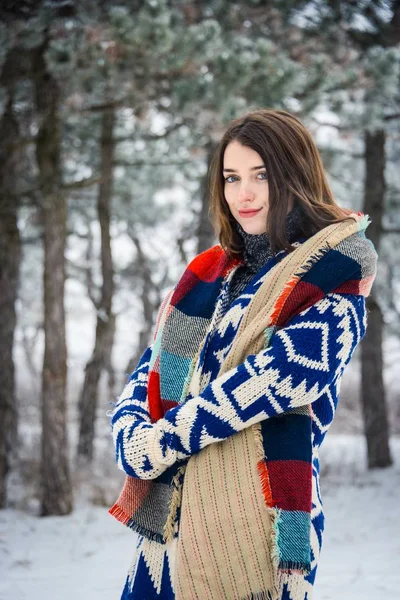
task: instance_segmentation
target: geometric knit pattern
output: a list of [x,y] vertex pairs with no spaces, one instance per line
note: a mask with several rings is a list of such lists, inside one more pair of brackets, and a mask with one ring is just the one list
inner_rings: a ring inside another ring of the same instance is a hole
[[[192,427],[188,427],[187,417],[179,419],[179,413],[185,405],[174,409],[178,414],[174,420],[174,436],[180,436],[179,447],[190,448],[191,454],[209,443],[231,435],[233,425],[238,432],[243,423],[251,424],[243,418],[243,411],[251,409],[251,415],[259,420],[264,412],[271,417],[290,407],[299,406],[299,402],[312,402],[312,439],[313,455],[312,460],[313,478],[312,482],[311,543],[311,573],[305,576],[281,578],[282,600],[307,600],[311,597],[322,541],[324,518],[319,483],[319,470],[318,449],[334,417],[343,370],[365,332],[366,323],[365,300],[363,296],[353,295],[329,294],[324,299],[295,317],[290,324],[274,335],[274,344],[267,349],[265,359],[250,358],[247,365],[240,369],[239,379],[229,377],[225,385],[212,383],[207,386],[197,399],[198,404],[206,407],[205,411],[197,412],[201,417],[194,418]],[[127,578],[123,599],[150,598],[173,598],[173,580],[169,568],[172,550],[176,547],[175,540],[164,545],[141,537],[139,548],[135,551],[134,564]],[[118,416],[124,423],[123,411],[131,402],[140,403],[145,398],[146,368],[149,364],[150,351],[146,350],[137,374],[137,380],[130,382],[120,398]],[[219,362],[229,346],[229,338],[234,331],[222,324],[214,335],[207,352],[205,378],[212,377],[213,370],[218,370]],[[244,401],[240,410],[235,398],[235,389],[246,382],[252,382],[260,397],[260,412],[253,404],[246,408]],[[218,409],[219,404],[216,399],[222,391],[233,401],[234,407],[231,415],[224,409],[223,426],[218,430],[214,418],[208,423],[208,414],[221,419]],[[252,294],[244,294],[237,299],[231,307],[232,315],[245,307],[250,299]],[[126,472],[131,473],[129,466],[129,456],[125,456],[124,463]],[[160,555],[157,561],[151,560],[155,552]],[[195,431],[195,435],[188,435],[188,430]],[[149,464],[144,457],[143,463],[149,468]],[[308,369],[305,377],[303,368]],[[229,428],[224,424],[229,420]]]
[[[270,346],[256,355],[249,355],[244,362],[218,378],[211,379],[229,350],[234,333],[240,322],[240,315],[251,298],[251,294],[239,296],[228,313],[229,319],[223,321],[214,335],[213,343],[206,356],[202,357],[205,387],[197,397],[188,399],[182,404],[170,409],[157,423],[151,423],[146,406],[146,369],[149,365],[151,346],[144,353],[135,375],[128,383],[119,398],[112,420],[118,466],[129,475],[142,479],[152,479],[161,474],[165,466],[161,461],[169,456],[176,460],[187,458],[208,445],[222,440],[250,426],[298,407],[311,404],[318,427],[317,442],[321,442],[333,418],[338,396],[339,380],[355,349],[365,333],[365,297],[360,295],[331,293],[293,318],[285,327],[275,333]],[[144,421],[136,419],[131,411],[143,414]]]
[[[162,482],[184,460],[211,444],[229,437],[256,423],[260,423],[270,478],[279,484],[283,495],[274,499],[281,511],[281,539],[293,529],[292,514],[307,514],[307,507],[302,506],[302,495],[295,487],[295,476],[306,459],[312,465],[311,520],[309,546],[311,550],[311,571],[306,575],[293,571],[280,573],[280,600],[310,600],[321,548],[324,520],[319,484],[318,450],[334,417],[343,372],[366,331],[366,315],[364,289],[357,293],[357,281],[372,282],[375,267],[374,258],[364,261],[354,275],[354,282],[346,282],[332,292],[328,292],[330,283],[321,298],[266,334],[269,344],[263,351],[247,357],[242,363],[218,377],[218,372],[228,353],[247,307],[270,270],[286,252],[282,251],[269,260],[231,304],[225,303],[217,317],[213,312],[217,304],[217,296],[202,314],[203,307],[199,304],[187,324],[193,332],[192,347],[179,347],[180,340],[170,336],[170,348],[164,348],[162,359],[170,376],[160,383],[163,409],[156,423],[149,415],[149,374],[154,372],[154,352],[160,341],[157,337],[144,353],[114,408],[111,422],[118,466],[128,475],[143,481],[157,478],[160,506],[167,505],[171,488]],[[163,544],[139,535],[138,547],[128,575],[122,598],[174,598],[174,565],[177,537]],[[311,457],[301,456],[303,445],[287,436],[285,446],[276,447],[278,416],[285,414],[285,425],[290,433],[290,410],[310,406],[311,430]],[[188,359],[201,338],[205,322],[211,318],[214,322],[202,346],[194,372],[200,381],[200,393],[194,397],[182,394],[181,403],[173,402],[188,371]],[[351,257],[352,245],[360,242],[354,235],[351,243],[347,240],[337,246],[337,252]],[[181,314],[177,306],[172,307],[173,315],[184,320],[197,297],[192,295]],[[149,510],[144,493],[140,516],[145,531]],[[292,561],[292,547],[282,545],[283,560]],[[229,289],[229,281],[238,267],[234,267],[223,282],[222,295]],[[304,286],[315,287],[315,273],[304,279]],[[160,533],[165,522],[165,515],[159,514]],[[329,274],[329,267],[325,261],[324,272]],[[175,324],[172,318],[168,325],[173,329]],[[164,302],[170,299],[175,287]]]
[[[281,575],[281,600],[310,600],[321,550],[324,525],[323,507],[319,485],[319,467],[318,450],[334,417],[343,370],[365,333],[366,327],[365,298],[359,295],[334,293],[328,295],[316,304],[295,317],[290,324],[274,335],[274,344],[267,349],[267,361],[250,359],[248,365],[241,370],[245,378],[234,379],[230,377],[227,381],[236,385],[208,384],[198,398],[199,405],[207,406],[207,412],[199,412],[204,417],[209,414],[217,415],[219,420],[217,396],[224,390],[226,397],[233,399],[234,409],[229,417],[229,429],[224,426],[217,432],[214,418],[210,427],[205,419],[194,419],[192,429],[197,429],[195,436],[187,436],[188,426],[186,419],[174,419],[174,435],[181,435],[180,447],[190,447],[192,453],[217,439],[223,439],[231,435],[233,423],[238,423],[235,428],[239,432],[243,417],[238,421],[237,413],[239,406],[234,400],[238,383],[252,382],[260,395],[261,411],[251,410],[258,420],[264,412],[271,417],[291,406],[299,406],[299,402],[312,402],[312,462],[311,563],[311,574],[299,577]],[[176,547],[176,539],[164,545],[141,537],[127,579],[123,596],[123,600],[133,600],[137,598],[173,598],[173,576],[170,570],[171,556]],[[215,332],[208,348],[206,362],[206,378],[211,377],[214,370],[218,371],[218,364],[227,348],[232,331],[222,324]],[[119,401],[120,412],[130,402],[141,402],[137,398],[138,390],[143,390],[150,354],[148,349],[142,358],[137,381],[129,384]],[[228,312],[236,313],[240,307],[244,308],[251,299],[251,293],[240,295]],[[307,379],[295,368],[307,368]],[[129,457],[125,457],[125,469],[129,464]],[[157,561],[152,560],[155,552],[159,554]]]

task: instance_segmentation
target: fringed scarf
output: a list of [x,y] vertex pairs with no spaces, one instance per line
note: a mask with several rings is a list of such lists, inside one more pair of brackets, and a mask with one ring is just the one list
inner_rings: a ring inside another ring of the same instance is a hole
[[[186,539],[188,535],[197,535],[207,519],[207,510],[212,504],[218,513],[225,540],[229,540],[229,530],[241,526],[240,559],[250,572],[252,564],[265,566],[250,586],[252,592],[244,595],[236,588],[234,597],[249,598],[257,593],[266,598],[276,598],[279,572],[295,571],[303,575],[311,572],[310,545],[312,474],[311,406],[306,406],[254,425],[224,441],[209,446],[188,460],[176,463],[155,480],[140,480],[127,476],[124,487],[117,501],[109,511],[117,519],[141,534],[162,544],[179,535],[177,563],[177,597],[192,598],[184,583],[190,575],[190,562],[196,558]],[[268,347],[273,334],[294,316],[331,292],[369,295],[375,274],[363,272],[363,253],[370,242],[364,236],[370,217],[359,212],[341,223],[328,226],[302,243],[289,255],[284,250],[250,303],[236,333],[231,349],[221,367],[219,376],[244,361],[247,356]],[[195,257],[162,305],[157,318],[148,379],[148,402],[150,415],[155,423],[168,409],[200,393],[203,386],[201,364],[202,349],[207,333],[215,327],[219,312],[221,290],[240,260],[229,260],[219,245]],[[210,472],[222,481],[228,481],[233,468],[237,487],[231,490],[240,500],[238,509],[222,498],[221,489],[210,488]],[[226,589],[230,578],[223,555],[214,560],[201,547],[197,552],[203,553],[204,576],[209,577],[210,560],[219,562],[217,589]],[[268,539],[268,557],[264,547],[251,547],[246,531],[255,527],[258,534]],[[248,488],[249,474],[254,486],[258,478],[260,492]],[[201,506],[194,501],[206,488],[207,493]],[[175,348],[179,339],[180,353],[170,352],[171,344]],[[268,471],[271,457],[274,463],[274,476]],[[297,441],[295,445],[287,445],[288,436]],[[293,464],[296,464],[296,480],[293,486]],[[351,236],[352,244],[340,244]],[[238,519],[237,510],[241,510],[245,518]]]

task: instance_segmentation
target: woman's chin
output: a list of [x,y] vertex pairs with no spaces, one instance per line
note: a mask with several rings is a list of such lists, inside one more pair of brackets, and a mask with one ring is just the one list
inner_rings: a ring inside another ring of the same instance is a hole
[[266,232],[266,228],[264,224],[251,223],[243,222],[243,219],[241,223],[241,225],[244,231],[249,234],[254,235],[259,235]]

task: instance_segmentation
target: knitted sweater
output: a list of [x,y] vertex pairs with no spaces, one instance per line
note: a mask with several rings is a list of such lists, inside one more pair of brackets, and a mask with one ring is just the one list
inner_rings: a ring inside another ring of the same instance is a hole
[[[152,346],[144,352],[135,371],[124,389],[114,412],[112,422],[118,466],[128,474],[142,479],[158,477],[169,464],[192,455],[208,445],[224,439],[253,424],[278,415],[295,407],[312,404],[313,483],[312,538],[312,572],[305,577],[302,586],[289,577],[282,589],[282,600],[308,600],[313,586],[322,539],[324,521],[319,486],[319,469],[318,450],[334,417],[342,375],[366,329],[365,298],[359,294],[332,293],[297,315],[284,327],[275,333],[272,344],[264,351],[248,357],[244,362],[222,376],[217,377],[220,364],[228,351],[244,310],[275,261],[271,257],[245,287],[243,291],[226,309],[226,313],[213,333],[203,357],[203,369],[205,384],[201,394],[170,410],[155,425],[145,421],[137,427],[129,412],[132,406],[146,413],[147,377]],[[174,598],[174,584],[170,571],[176,548],[176,540],[163,546],[146,538],[139,538],[138,547],[127,578],[123,598]],[[251,401],[238,412],[237,399],[245,385]]]

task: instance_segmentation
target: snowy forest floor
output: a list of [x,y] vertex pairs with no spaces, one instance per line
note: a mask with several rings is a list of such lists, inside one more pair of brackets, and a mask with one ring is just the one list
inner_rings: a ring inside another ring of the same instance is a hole
[[[400,586],[400,528],[398,514],[400,495],[400,437],[391,438],[391,443],[394,465],[388,469],[368,471],[365,465],[365,442],[363,436],[328,434],[321,450],[321,489],[325,512],[325,528],[323,546],[315,585],[314,600],[374,600],[378,598],[393,599],[397,597]],[[0,511],[0,600],[69,600],[73,598],[89,600],[118,600],[123,586],[126,572],[133,556],[136,535],[108,515],[107,507],[91,505],[79,500],[73,514],[67,517],[55,517],[39,518],[21,510],[9,509]]]

